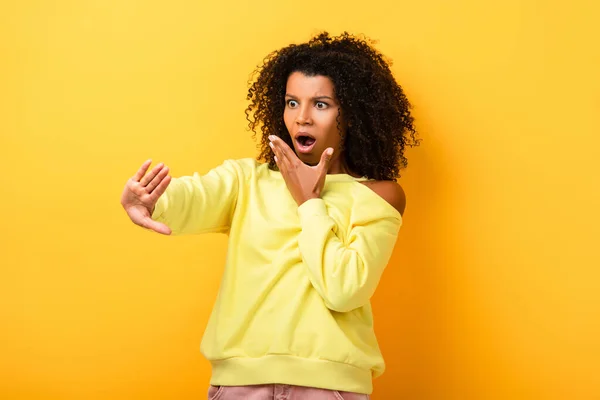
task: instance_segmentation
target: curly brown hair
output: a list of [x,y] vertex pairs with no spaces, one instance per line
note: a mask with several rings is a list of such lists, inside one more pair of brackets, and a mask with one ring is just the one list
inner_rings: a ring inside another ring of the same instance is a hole
[[338,115],[338,131],[342,114],[349,127],[342,140],[343,161],[350,171],[374,180],[396,180],[402,168],[408,166],[404,151],[406,146],[416,146],[420,144],[410,111],[411,105],[390,71],[391,62],[372,47],[372,41],[345,32],[336,37],[331,37],[326,31],[313,37],[309,42],[298,45],[293,44],[271,53],[264,60],[263,65],[257,68],[250,79],[247,99],[250,103],[245,111],[249,127],[256,138],[257,128],[263,133],[258,146],[261,151],[258,160],[267,162],[272,169],[276,168],[273,153],[269,145],[268,135],[275,135],[281,138],[293,149],[292,139],[284,123],[285,94],[288,77],[294,72],[300,72],[308,76],[326,76],[332,80],[341,111]]

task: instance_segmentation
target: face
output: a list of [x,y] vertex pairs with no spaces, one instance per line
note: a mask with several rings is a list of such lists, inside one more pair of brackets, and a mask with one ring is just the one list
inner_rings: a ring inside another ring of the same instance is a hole
[[309,165],[317,165],[324,151],[329,147],[333,148],[334,152],[330,162],[329,173],[341,173],[341,158],[340,150],[341,138],[345,133],[346,128],[343,120],[340,116],[340,126],[338,131],[338,115],[340,106],[335,96],[333,82],[326,76],[307,76],[300,72],[294,72],[289,77],[287,82],[285,99],[284,122],[293,141],[294,149],[300,160]]

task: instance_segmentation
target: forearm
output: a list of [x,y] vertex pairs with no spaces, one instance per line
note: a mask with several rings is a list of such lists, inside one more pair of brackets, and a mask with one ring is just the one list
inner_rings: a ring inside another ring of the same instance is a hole
[[202,176],[196,174],[179,178],[173,178],[165,193],[160,197],[152,213],[152,218],[169,226],[174,234],[196,234],[200,233],[225,231],[229,228],[239,189],[239,179],[232,163],[226,163]]
[[400,221],[390,218],[377,220],[365,225],[353,227],[350,233],[345,237],[340,234],[334,220],[328,216],[324,202],[319,198],[305,203],[299,208],[302,230],[298,241],[303,260],[312,285],[322,298],[327,307],[335,311],[344,312],[366,305],[374,293],[384,270],[391,256],[396,240]]

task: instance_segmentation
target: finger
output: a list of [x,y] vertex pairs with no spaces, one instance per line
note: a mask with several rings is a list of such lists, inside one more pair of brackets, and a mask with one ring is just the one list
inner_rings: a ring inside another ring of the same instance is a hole
[[318,165],[319,171],[320,171],[319,178],[315,183],[315,185],[312,190],[320,194],[324,186],[326,178],[327,173],[329,168],[329,164],[331,159],[331,155],[333,154],[333,148],[327,148],[322,154],[321,159]]
[[139,182],[142,177],[143,177],[152,161],[153,160],[149,159],[142,164],[140,168],[135,174],[132,179],[137,182]]
[[147,192],[150,193],[153,191],[169,172],[169,168],[165,166],[152,180],[146,187]]
[[163,194],[170,183],[171,181],[171,176],[167,175],[162,180],[152,192],[151,197],[153,201],[157,201],[159,197]]
[[287,159],[283,155],[281,151],[278,146],[275,145],[275,143],[271,142],[269,144],[275,155],[274,158],[278,167],[282,173],[283,172],[287,169],[287,163],[286,165]]
[[145,187],[146,186],[151,182],[164,166],[164,164],[163,163],[159,163],[149,172],[140,180],[140,184]]
[[274,142],[274,144],[275,148],[280,156],[278,157],[282,160],[279,162],[283,165],[286,170],[290,170],[296,165],[294,160],[295,156],[296,155],[291,155],[285,151],[285,147],[281,146],[286,144],[281,140]]
[[282,171],[282,169],[280,165],[279,164],[279,160],[277,156],[274,156],[274,159],[278,168],[281,173]]
[[272,138],[273,138],[273,136],[269,136],[269,145],[275,154],[276,156],[280,156],[278,157],[280,161],[283,160],[283,156],[278,146],[276,146],[276,144]]
[[328,169],[329,165],[333,152],[333,148],[327,148],[322,154],[319,164],[320,168],[322,168],[325,172],[326,173]]
[[280,138],[276,136],[271,136],[272,143],[281,151],[282,155],[282,156],[286,158],[288,162],[292,163],[300,161],[296,155],[287,144],[287,143]]

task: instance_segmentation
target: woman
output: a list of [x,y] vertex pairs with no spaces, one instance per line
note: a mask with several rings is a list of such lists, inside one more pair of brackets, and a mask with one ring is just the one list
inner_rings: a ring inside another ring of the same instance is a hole
[[229,160],[207,173],[171,179],[168,168],[162,162],[148,171],[151,161],[146,161],[124,187],[121,203],[134,223],[162,234],[194,234],[219,231],[229,235],[227,262],[220,290],[203,338],[201,352],[213,365],[209,399],[347,399],[366,399],[372,391],[372,378],[382,375],[384,364],[373,329],[370,301],[394,247],[405,206],[404,192],[394,179],[406,165],[405,146],[418,145],[409,103],[390,72],[387,61],[367,41],[345,33],[335,38],[325,32],[300,45],[291,45],[269,55],[249,89],[246,115],[251,129],[261,134],[261,153],[258,159]]

